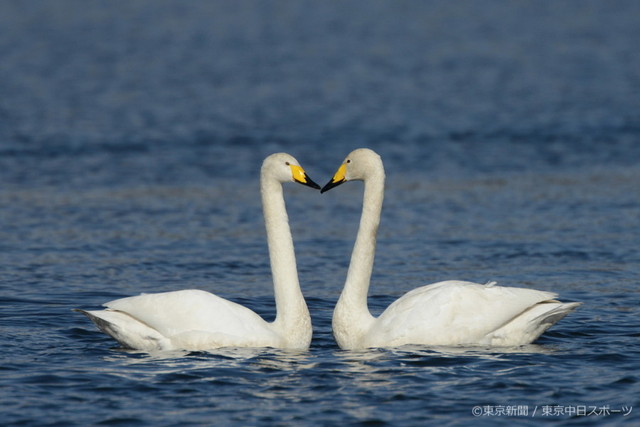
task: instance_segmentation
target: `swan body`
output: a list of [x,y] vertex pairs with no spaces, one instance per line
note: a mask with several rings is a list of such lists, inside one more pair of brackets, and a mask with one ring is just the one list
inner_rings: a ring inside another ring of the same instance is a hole
[[550,327],[576,308],[581,303],[564,303],[557,301],[555,293],[521,288],[495,286],[495,281],[484,285],[463,281],[445,281],[417,288],[405,294],[394,302],[377,318],[371,315],[367,303],[367,296],[374,260],[377,233],[384,194],[384,167],[379,155],[368,149],[357,149],[348,155],[332,179],[321,191],[326,191],[350,180],[364,180],[363,211],[344,287],[334,311],[332,322],[334,336],[341,349],[361,349],[375,347],[394,347],[409,344],[438,345],[446,346],[461,345],[513,346],[531,343]]
[[92,311],[78,310],[94,322],[98,328],[113,338],[126,348],[149,351],[156,350],[205,350],[223,347],[268,347],[294,349],[308,349],[311,340],[312,330],[310,315],[299,285],[293,243],[284,201],[282,183],[294,181],[317,189],[321,188],[309,178],[294,157],[284,153],[277,153],[269,156],[264,160],[261,170],[261,191],[275,294],[277,315],[273,322],[267,322],[254,312],[243,306],[202,290],[184,290],[127,297],[103,304],[107,309]]

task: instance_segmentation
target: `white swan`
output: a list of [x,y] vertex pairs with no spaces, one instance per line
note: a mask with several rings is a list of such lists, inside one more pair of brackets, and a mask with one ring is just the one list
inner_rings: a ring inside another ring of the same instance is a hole
[[264,161],[261,170],[261,192],[272,272],[277,314],[275,320],[270,323],[248,308],[201,290],[183,290],[163,293],[147,294],[119,299],[104,304],[108,309],[97,311],[75,310],[83,313],[96,324],[98,328],[127,348],[149,351],[154,350],[204,350],[223,347],[268,347],[294,349],[308,349],[311,340],[312,330],[310,315],[299,285],[293,243],[284,201],[282,183],[293,181],[318,189],[318,185],[310,179],[294,157],[283,152],[269,155]]
[[540,336],[543,332],[577,307],[581,303],[562,303],[555,300],[555,293],[519,288],[494,286],[495,282],[484,285],[462,281],[445,281],[417,288],[407,293],[395,301],[378,318],[372,317],[367,305],[367,295],[373,267],[376,239],[384,193],[385,172],[380,156],[370,149],[357,149],[349,154],[331,180],[320,192],[326,191],[350,180],[364,180],[363,210],[345,284],[333,314],[332,326],[335,339],[342,349],[360,349],[374,347],[391,347],[409,344],[440,345],[475,345],[510,346],[530,343]]

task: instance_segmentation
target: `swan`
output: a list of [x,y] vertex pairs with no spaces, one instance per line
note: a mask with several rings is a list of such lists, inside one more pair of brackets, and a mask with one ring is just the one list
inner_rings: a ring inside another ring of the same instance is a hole
[[224,347],[268,347],[305,350],[309,348],[312,334],[311,318],[299,285],[294,249],[283,193],[283,183],[292,181],[317,189],[321,187],[311,180],[295,158],[285,153],[276,153],[267,157],[262,164],[260,179],[261,193],[272,273],[277,314],[273,322],[266,322],[255,312],[243,306],[202,290],[183,290],[161,293],[145,294],[115,300],[104,304],[107,309],[94,311],[74,310],[85,314],[101,330],[112,337],[126,348],[146,351],[163,350],[206,350]]
[[395,301],[377,318],[372,316],[367,306],[367,297],[374,260],[376,240],[384,194],[385,173],[381,157],[371,149],[361,148],[350,153],[329,182],[321,189],[323,193],[347,181],[360,180],[364,182],[364,193],[361,219],[344,287],[334,310],[332,321],[333,334],[340,348],[350,350],[378,347],[394,347],[409,344],[441,346],[472,345],[503,346],[513,346],[531,343],[551,326],[575,309],[581,303],[564,303],[557,301],[555,293],[520,288],[496,286],[495,281],[484,285],[464,281],[450,280],[420,287],[405,294]]

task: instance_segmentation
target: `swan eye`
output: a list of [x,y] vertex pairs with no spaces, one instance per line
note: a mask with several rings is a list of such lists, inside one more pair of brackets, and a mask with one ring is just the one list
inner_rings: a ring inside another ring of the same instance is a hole
[[285,165],[290,166],[290,164],[288,161],[284,163],[287,164]]
[[350,163],[351,161],[349,158],[346,162],[346,163]]

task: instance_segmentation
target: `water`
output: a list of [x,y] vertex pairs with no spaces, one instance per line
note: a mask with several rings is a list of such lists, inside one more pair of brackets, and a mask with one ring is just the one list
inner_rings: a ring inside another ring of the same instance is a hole
[[[0,3],[0,254],[0,397],[3,425],[327,425],[526,424],[544,421],[583,425],[637,424],[640,411],[639,255],[640,219],[640,6],[631,0],[608,4],[592,1],[498,3],[494,2],[284,2],[30,2]],[[352,182],[324,195],[293,184],[285,189],[302,284],[313,318],[314,338],[308,353],[266,349],[227,349],[215,352],[150,354],[122,350],[71,308],[95,308],[108,300],[140,293],[200,287],[248,306],[270,320],[275,315],[258,190],[258,169],[264,156],[282,150],[295,155],[315,181],[325,184],[350,149],[368,145],[382,154],[389,177],[369,305],[375,314],[413,287],[445,279],[461,279],[556,291],[565,300],[585,303],[533,344],[510,349],[413,347],[355,352],[341,351],[332,340],[329,318],[341,288],[357,226],[362,186]]]

